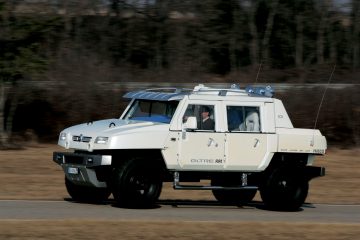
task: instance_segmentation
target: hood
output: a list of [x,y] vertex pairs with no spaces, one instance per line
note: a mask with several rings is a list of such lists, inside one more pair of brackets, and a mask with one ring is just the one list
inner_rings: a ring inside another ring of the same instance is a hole
[[165,124],[154,122],[150,122],[130,120],[110,119],[106,119],[77,125],[64,129],[63,132],[69,133],[74,136],[75,135],[80,135],[91,137],[103,136],[108,137],[117,135],[125,133],[129,131],[137,130],[141,130],[141,128],[147,128],[152,126],[161,125]]
[[[113,119],[106,119],[77,125],[64,129],[60,134],[58,144],[66,148],[85,150],[91,151],[95,149],[108,149],[112,148],[117,149],[121,149],[126,145],[127,148],[135,148],[140,146],[135,141],[146,140],[147,144],[145,148],[152,144],[151,138],[157,135],[160,142],[155,146],[160,146],[164,140],[164,138],[169,130],[169,124],[154,122]],[[109,141],[105,144],[95,144],[95,139],[98,137],[105,137]],[[134,137],[135,139],[131,146],[128,145]]]

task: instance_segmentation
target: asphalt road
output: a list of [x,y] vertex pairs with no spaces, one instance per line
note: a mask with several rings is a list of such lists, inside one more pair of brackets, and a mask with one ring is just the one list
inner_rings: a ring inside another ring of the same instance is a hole
[[222,206],[212,201],[205,202],[191,201],[187,202],[173,201],[160,201],[158,207],[151,209],[125,209],[114,206],[112,202],[99,205],[79,203],[68,201],[37,201],[15,200],[0,200],[0,220],[59,220],[63,219],[104,220],[130,220],[151,221],[155,220],[162,221],[219,221],[223,222],[234,221],[239,222],[243,221],[268,222],[277,222],[281,221],[294,222],[339,223],[360,223],[360,205],[335,205],[315,204],[317,205],[305,204],[299,211],[293,212],[283,212],[271,211],[264,209],[260,203],[254,203],[244,207],[228,206]]

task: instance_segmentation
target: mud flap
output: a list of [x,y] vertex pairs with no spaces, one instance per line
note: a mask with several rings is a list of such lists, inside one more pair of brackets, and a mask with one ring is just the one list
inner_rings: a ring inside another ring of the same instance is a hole
[[309,181],[314,178],[319,177],[325,176],[325,168],[323,167],[307,166],[306,165],[305,171],[305,175],[308,181]]

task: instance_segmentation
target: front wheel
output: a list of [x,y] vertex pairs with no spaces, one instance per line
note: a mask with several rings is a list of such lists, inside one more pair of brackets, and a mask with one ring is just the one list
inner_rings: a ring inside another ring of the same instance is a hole
[[132,159],[125,162],[118,168],[114,169],[112,180],[112,190],[114,197],[118,204],[123,207],[138,208],[143,208],[152,207],[158,199],[160,195],[162,187],[161,172],[154,166],[140,159]]
[[98,188],[85,186],[77,185],[72,182],[65,177],[65,185],[68,192],[72,199],[79,202],[83,202],[96,203],[100,202],[105,201],[110,197],[111,191],[107,188]]
[[301,174],[296,172],[289,169],[275,169],[269,176],[260,187],[260,191],[261,197],[265,205],[266,206],[272,209],[279,210],[284,210],[293,211],[298,210],[305,201],[306,197],[307,197],[309,185],[307,180]]

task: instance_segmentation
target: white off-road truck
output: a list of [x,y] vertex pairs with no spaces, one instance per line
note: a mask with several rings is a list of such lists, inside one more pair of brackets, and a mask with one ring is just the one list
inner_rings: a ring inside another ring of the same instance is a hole
[[61,166],[65,173],[65,184],[69,194],[76,201],[104,201],[112,194],[119,205],[125,207],[146,207],[154,205],[159,197],[163,182],[173,182],[174,189],[189,190],[212,190],[214,196],[220,203],[241,205],[252,201],[258,189],[265,206],[273,209],[290,210],[300,209],[308,194],[309,181],[313,178],[325,175],[325,168],[312,166],[316,155],[324,155],[327,147],[326,139],[319,130],[294,128],[281,101],[272,97],[274,90],[270,87],[249,87],[242,90],[236,85],[223,89],[213,88],[199,85],[192,89],[151,89],[126,93],[124,97],[132,100],[119,119],[111,119],[85,123],[67,128],[60,133],[58,144],[69,151],[53,153],[53,160]]

